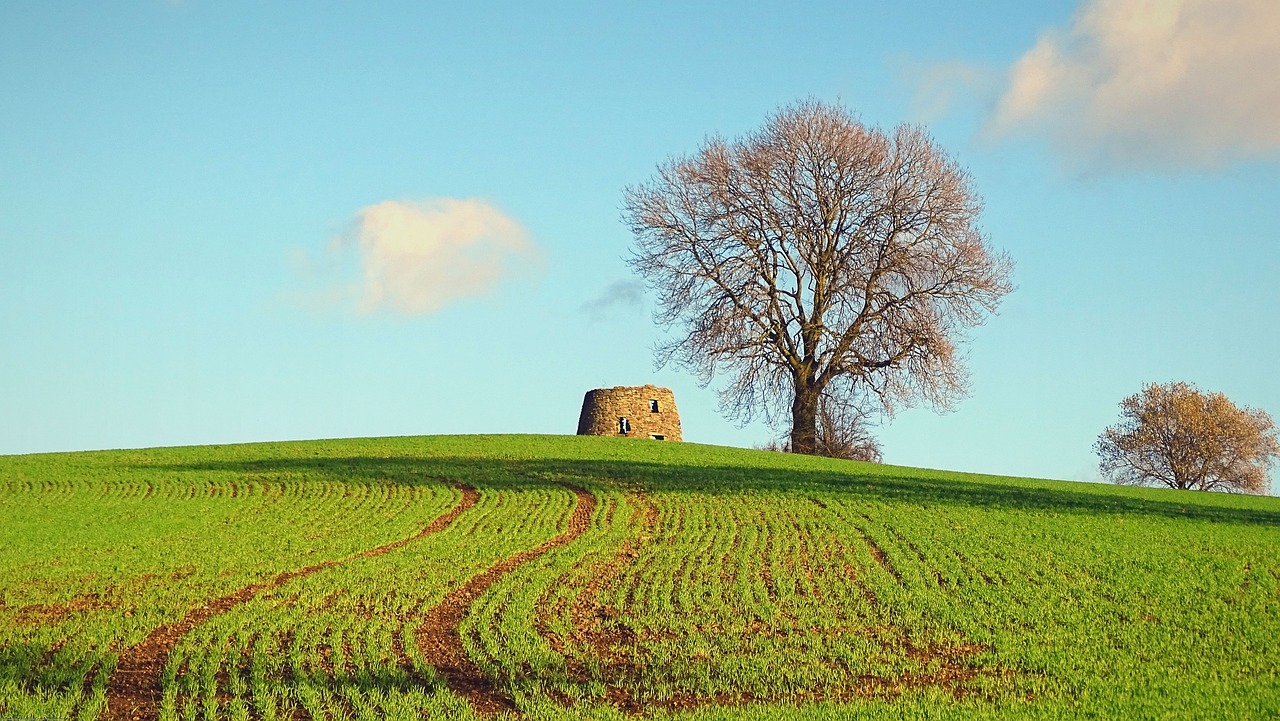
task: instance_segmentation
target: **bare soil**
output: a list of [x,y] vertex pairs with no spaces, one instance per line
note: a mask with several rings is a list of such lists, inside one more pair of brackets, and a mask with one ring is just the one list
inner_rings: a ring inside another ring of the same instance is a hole
[[65,603],[35,604],[21,607],[11,621],[17,625],[40,626],[55,625],[77,614],[100,610],[110,610],[116,608],[116,603],[104,598],[98,593],[76,595]]

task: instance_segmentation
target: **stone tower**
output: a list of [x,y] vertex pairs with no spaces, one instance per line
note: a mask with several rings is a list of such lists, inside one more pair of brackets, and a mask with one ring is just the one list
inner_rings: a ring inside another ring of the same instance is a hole
[[671,390],[651,385],[638,387],[621,386],[590,390],[585,394],[576,434],[682,441],[679,417]]

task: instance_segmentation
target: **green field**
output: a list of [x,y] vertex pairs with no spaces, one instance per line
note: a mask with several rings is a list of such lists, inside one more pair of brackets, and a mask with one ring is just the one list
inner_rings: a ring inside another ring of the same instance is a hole
[[157,672],[155,712],[163,719],[346,719],[491,717],[744,719],[829,718],[1280,718],[1280,499],[981,476],[696,445],[585,437],[467,436],[349,440],[0,457],[0,717],[91,719],[119,717],[120,704],[109,705],[133,653],[175,627]]

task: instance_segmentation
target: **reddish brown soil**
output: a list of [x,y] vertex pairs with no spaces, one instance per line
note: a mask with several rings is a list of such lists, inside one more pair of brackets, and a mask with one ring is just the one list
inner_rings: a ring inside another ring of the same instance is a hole
[[65,603],[39,604],[25,606],[19,609],[12,622],[18,625],[43,626],[56,624],[76,614],[99,610],[109,610],[115,608],[115,604],[96,593],[77,595]]
[[233,593],[192,609],[180,621],[156,628],[140,643],[124,650],[106,686],[107,711],[106,720],[113,721],[158,718],[162,695],[161,676],[173,648],[191,630],[213,617],[249,600],[262,591],[277,588],[291,580],[333,567],[348,561],[385,554],[420,538],[443,530],[463,512],[475,505],[479,498],[478,492],[470,486],[458,485],[464,496],[454,507],[412,536],[372,549],[365,550],[342,559],[333,560],[282,573],[271,580],[247,586]]
[[[865,530],[857,529],[862,536],[869,549],[871,554],[883,569],[891,574],[901,583],[903,578],[900,573],[889,560],[886,554],[880,546],[876,544]],[[863,514],[863,518],[869,521],[871,520],[869,516]]]
[[597,503],[593,495],[581,487],[568,486],[576,495],[577,503],[570,517],[567,530],[535,548],[514,555],[496,564],[449,593],[434,607],[428,611],[416,634],[418,647],[425,661],[441,675],[451,690],[466,698],[475,711],[483,714],[515,709],[514,702],[496,686],[466,654],[459,628],[473,601],[497,580],[517,567],[551,550],[568,544],[587,530]]
[[[600,593],[614,584],[625,569],[639,557],[641,547],[650,541],[657,526],[659,511],[650,499],[636,490],[627,497],[641,512],[631,520],[635,533],[625,540],[614,557],[603,563],[593,565],[585,586],[567,609],[574,629],[567,640],[550,630],[549,618],[563,611],[563,607],[546,609],[540,616],[536,625],[538,631],[553,649],[564,657],[569,678],[583,685],[592,679],[583,661],[568,652],[569,644],[584,649],[603,664],[610,679],[606,689],[606,698],[615,706],[630,713],[638,713],[644,710],[617,682],[635,676],[638,672],[632,659],[620,651],[634,644],[637,639],[629,629],[609,623],[616,614],[615,610],[602,605],[597,600]],[[552,693],[553,698],[565,705],[571,705],[571,700]]]
[[[594,568],[585,588],[575,599],[569,610],[574,629],[572,640],[575,645],[588,648],[599,658],[613,664],[624,664],[627,660],[617,654],[617,647],[634,643],[635,639],[627,629],[605,624],[617,612],[598,603],[597,599],[600,593],[613,585],[626,567],[639,557],[640,548],[651,539],[658,520],[658,509],[647,497],[638,492],[633,492],[628,499],[642,511],[634,522],[638,527],[636,535],[627,538],[616,555],[610,562]],[[586,681],[587,675],[578,660],[566,655],[566,660],[571,676]],[[563,642],[547,629],[545,623],[539,626],[551,646],[563,654]]]

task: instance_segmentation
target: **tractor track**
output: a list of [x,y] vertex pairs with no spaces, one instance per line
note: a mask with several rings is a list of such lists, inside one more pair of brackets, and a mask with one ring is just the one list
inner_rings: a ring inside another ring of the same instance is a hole
[[181,639],[192,630],[210,619],[250,600],[260,592],[277,588],[294,579],[306,576],[353,560],[381,555],[400,548],[425,536],[439,532],[448,526],[462,513],[476,504],[479,499],[478,491],[467,484],[454,484],[462,493],[462,499],[448,511],[413,535],[385,545],[361,551],[341,559],[332,560],[281,573],[273,579],[244,587],[233,593],[192,609],[179,621],[157,627],[143,641],[124,650],[106,685],[106,721],[130,721],[158,719],[163,693],[161,678],[171,653]]
[[[642,547],[653,540],[659,521],[659,509],[648,496],[638,490],[630,493],[627,498],[638,509],[636,533],[626,538],[613,558],[598,567],[568,609],[573,629],[569,639],[576,646],[586,650],[603,664],[612,677],[606,681],[605,696],[609,703],[629,714],[641,713],[643,709],[619,681],[635,675],[634,661],[619,653],[618,648],[634,644],[636,640],[629,630],[609,627],[606,623],[611,611],[599,603],[598,598],[603,591],[613,587],[626,569],[639,558]],[[538,632],[556,652],[564,658],[570,679],[585,685],[592,679],[584,661],[569,652],[566,642],[549,629],[546,617],[538,623]],[[572,706],[568,698],[556,697],[563,706]]]
[[582,535],[589,527],[597,502],[590,492],[576,485],[562,484],[576,495],[576,503],[565,531],[535,547],[506,558],[447,594],[437,605],[427,611],[416,633],[417,646],[425,662],[433,667],[452,691],[465,698],[476,713],[487,714],[515,710],[514,701],[498,687],[466,653],[459,626],[467,615],[473,602],[500,578],[526,562],[533,560],[549,551],[566,545]]

